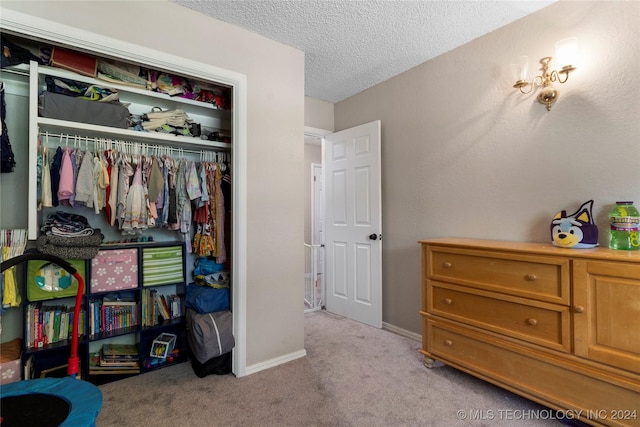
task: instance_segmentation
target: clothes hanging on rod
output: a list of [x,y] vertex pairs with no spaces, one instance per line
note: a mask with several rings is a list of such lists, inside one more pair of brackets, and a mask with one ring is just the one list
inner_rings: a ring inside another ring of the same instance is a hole
[[5,87],[4,82],[0,82],[0,113],[1,123],[0,146],[0,173],[8,173],[13,172],[16,165],[15,158],[9,138],[8,129],[6,123]]
[[[49,133],[40,134],[38,180],[41,191],[39,207],[67,206],[92,208],[96,214],[105,214],[107,223],[118,228],[123,235],[139,235],[150,229],[163,228],[180,232],[189,252],[194,251],[199,255],[216,257],[218,263],[226,261],[226,249],[224,245],[225,195],[222,190],[223,176],[231,177],[226,159],[227,153],[201,150],[197,151],[111,140]],[[59,143],[52,162],[48,155],[55,149],[49,142],[51,138],[57,138]],[[185,153],[200,155],[200,161],[184,158]],[[203,233],[208,237],[199,241]]]

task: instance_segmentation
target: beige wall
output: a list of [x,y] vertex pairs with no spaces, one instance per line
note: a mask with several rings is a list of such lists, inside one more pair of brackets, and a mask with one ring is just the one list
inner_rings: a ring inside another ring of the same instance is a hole
[[304,122],[305,126],[323,130],[334,131],[334,104],[314,98],[309,97],[305,97],[304,103],[305,109]]
[[[478,39],[335,105],[335,130],[340,130],[377,119],[382,121],[383,228],[383,321],[414,332],[420,332],[420,251],[416,240],[441,236],[461,236],[477,238],[548,242],[550,219],[561,209],[571,212],[588,199],[595,199],[594,213],[600,230],[600,244],[607,246],[608,230],[607,213],[616,200],[634,200],[640,205],[640,20],[640,2],[590,2],[562,1]],[[562,94],[551,111],[514,89],[509,65],[513,57],[528,54],[533,70],[541,57],[554,55],[554,42],[569,36],[579,36],[581,62],[566,84],[557,86]]]
[[247,329],[247,366],[253,365],[304,350],[303,301],[304,254],[303,250],[304,190],[302,183],[304,152],[301,140],[304,129],[304,53],[166,1],[115,2],[37,1],[21,2],[3,1],[2,6],[35,16],[244,74],[248,83],[248,165]]

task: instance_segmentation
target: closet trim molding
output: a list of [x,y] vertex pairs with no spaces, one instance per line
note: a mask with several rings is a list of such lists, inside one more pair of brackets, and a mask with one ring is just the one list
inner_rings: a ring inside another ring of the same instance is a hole
[[0,15],[0,26],[3,32],[12,33],[34,39],[60,45],[65,45],[73,48],[134,63],[228,85],[233,88],[233,121],[232,125],[233,141],[231,152],[234,171],[233,186],[232,264],[233,278],[232,292],[233,328],[235,343],[233,354],[233,372],[238,378],[247,375],[246,362],[246,323],[247,313],[246,292],[247,262],[246,264],[247,232],[247,80],[246,75],[119,40],[11,10],[3,8]]

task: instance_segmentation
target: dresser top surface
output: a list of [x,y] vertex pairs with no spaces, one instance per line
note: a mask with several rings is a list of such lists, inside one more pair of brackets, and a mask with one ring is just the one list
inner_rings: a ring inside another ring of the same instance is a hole
[[436,238],[432,239],[419,240],[418,243],[435,247],[440,246],[474,249],[528,253],[535,254],[559,256],[564,256],[570,258],[582,258],[606,260],[640,263],[640,251],[631,251],[617,250],[601,247],[586,249],[580,249],[562,248],[554,246],[550,243],[525,242],[475,239],[457,238]]

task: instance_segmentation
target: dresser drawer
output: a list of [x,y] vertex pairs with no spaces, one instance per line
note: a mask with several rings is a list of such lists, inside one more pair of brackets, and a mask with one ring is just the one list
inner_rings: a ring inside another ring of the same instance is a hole
[[570,261],[564,258],[491,251],[469,250],[456,248],[428,247],[426,257],[427,268],[426,273],[428,279],[457,283],[476,288],[490,290],[506,294],[566,305],[570,304],[569,290],[570,282]]
[[612,419],[612,415],[635,409],[637,414],[639,385],[626,382],[626,386],[616,385],[617,379],[604,374],[594,377],[585,376],[570,362],[564,363],[558,359],[480,333],[469,331],[446,322],[424,319],[424,328],[428,343],[427,354],[450,365],[466,371],[502,387],[538,401],[550,407],[575,408],[582,410],[582,415],[594,421],[608,425],[621,425],[640,426],[640,417],[630,418],[620,420]]
[[427,311],[432,314],[454,320],[557,350],[567,352],[571,351],[570,322],[570,307],[552,304],[482,291],[429,281],[427,288],[429,297]]

